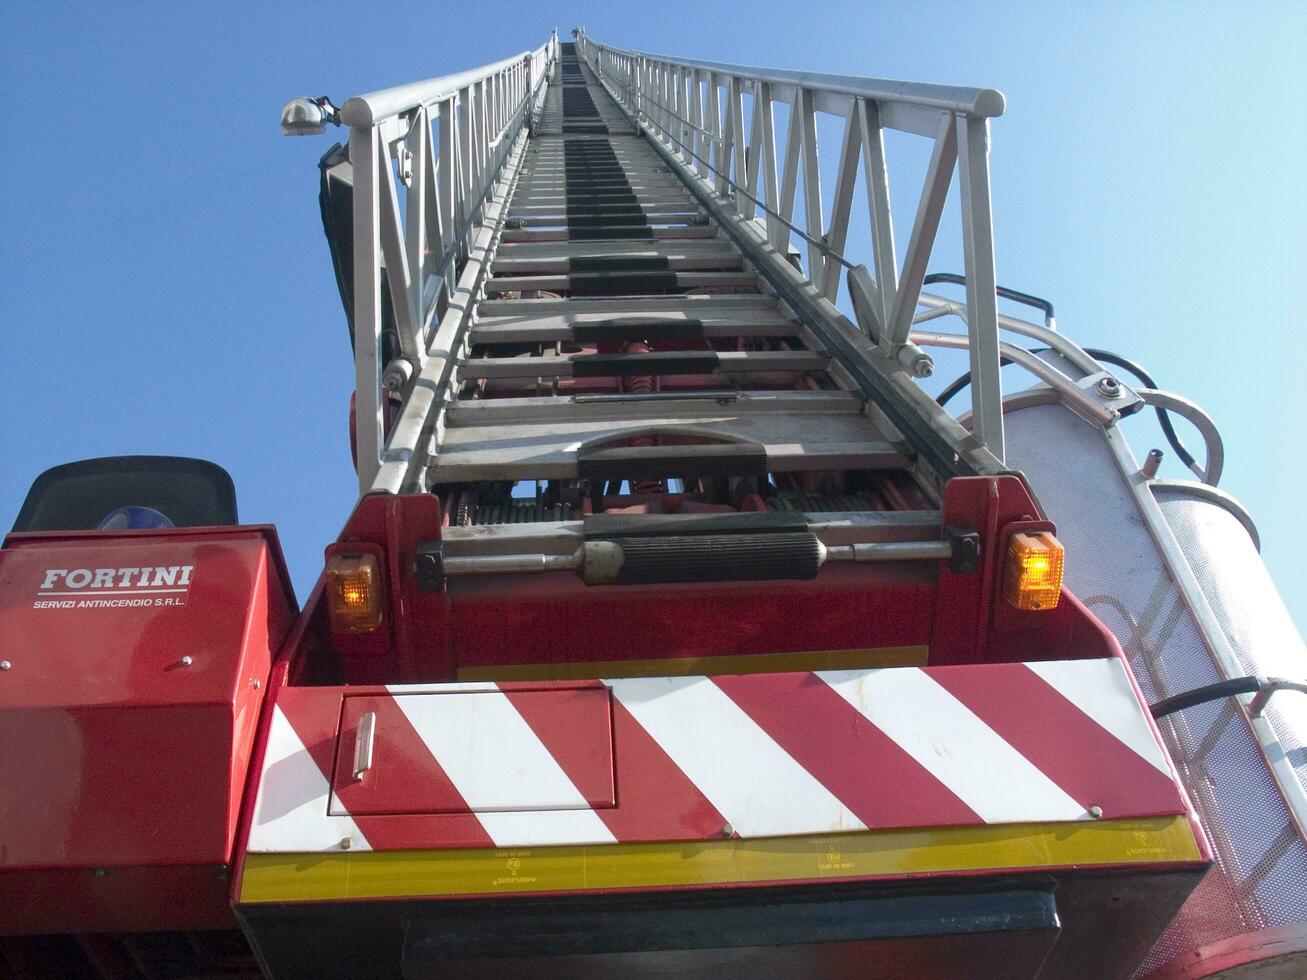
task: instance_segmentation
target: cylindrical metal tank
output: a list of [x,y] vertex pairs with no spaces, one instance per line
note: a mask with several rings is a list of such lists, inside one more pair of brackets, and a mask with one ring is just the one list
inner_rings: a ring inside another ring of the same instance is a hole
[[[1046,396],[1012,398],[1006,417],[1009,464],[1024,472],[1067,549],[1067,585],[1116,633],[1150,702],[1237,676],[1256,674],[1302,679],[1307,676],[1307,652],[1257,551],[1254,528],[1234,501],[1206,486],[1155,481],[1141,473],[1118,428],[1098,429]],[[1160,718],[1159,726],[1212,841],[1217,861],[1139,971],[1156,977],[1247,976],[1307,976],[1307,694],[1283,689],[1260,705],[1252,696],[1225,697]]]

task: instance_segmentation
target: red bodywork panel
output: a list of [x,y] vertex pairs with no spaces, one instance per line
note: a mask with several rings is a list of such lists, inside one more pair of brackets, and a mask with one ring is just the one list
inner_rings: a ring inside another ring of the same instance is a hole
[[415,576],[418,542],[442,536],[440,503],[434,496],[376,494],[362,497],[331,553],[376,548],[387,557],[391,628],[367,637],[316,635],[317,647],[292,652],[291,683],[300,683],[306,659],[339,659],[342,676],[312,681],[363,684],[431,682],[456,679],[459,671],[598,662],[928,646],[930,665],[1092,658],[1118,655],[1115,638],[1067,592],[1056,610],[1022,613],[997,596],[1005,533],[1034,524],[1049,528],[1019,476],[956,478],[945,486],[941,523],[978,531],[983,545],[982,565],[975,573],[954,573],[945,561],[826,566],[815,580],[644,585],[637,590],[619,586],[588,586],[571,573],[501,575],[449,579],[443,592],[422,592]]
[[133,532],[11,534],[0,552],[0,656],[12,665],[0,677],[0,897],[0,933],[181,928],[231,924],[222,881],[232,850],[253,740],[272,659],[298,611],[274,533],[268,526]]

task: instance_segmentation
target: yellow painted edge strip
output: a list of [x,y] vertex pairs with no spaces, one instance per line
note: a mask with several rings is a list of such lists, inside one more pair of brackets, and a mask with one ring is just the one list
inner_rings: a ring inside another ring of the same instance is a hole
[[1159,864],[1202,860],[1188,820],[1183,816],[1114,821],[894,830],[787,838],[506,849],[462,849],[314,854],[247,854],[239,902],[252,903],[432,896],[493,895],[533,892],[666,887],[803,880],[837,880],[910,874],[1095,865]]
[[928,647],[922,645],[846,650],[632,660],[576,662],[495,666],[471,666],[458,668],[456,676],[458,681],[508,681],[573,680],[615,677],[679,676],[797,672],[802,671],[867,669],[882,667],[919,667],[927,664]]

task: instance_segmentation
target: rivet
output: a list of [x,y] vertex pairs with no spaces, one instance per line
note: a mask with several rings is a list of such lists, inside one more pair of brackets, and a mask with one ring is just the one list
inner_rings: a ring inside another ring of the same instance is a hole
[[12,665],[11,661],[7,660],[0,660],[0,671],[7,670],[11,669]]
[[257,678],[251,678],[250,685],[253,689],[258,690],[261,686],[261,681]]
[[98,878],[103,878],[107,876],[107,871],[103,868],[97,868],[93,870],[93,875]]
[[352,838],[347,836],[347,837],[342,838],[339,845],[342,850],[349,850],[352,846]]
[[193,658],[189,655],[184,655],[180,660],[180,664],[183,666],[189,666],[193,664]]
[[1089,808],[1090,815],[1096,819],[1102,818],[1103,812],[1101,806],[1094,805]]
[[731,824],[728,823],[722,826],[721,835],[725,838],[731,838],[734,834],[734,830]]

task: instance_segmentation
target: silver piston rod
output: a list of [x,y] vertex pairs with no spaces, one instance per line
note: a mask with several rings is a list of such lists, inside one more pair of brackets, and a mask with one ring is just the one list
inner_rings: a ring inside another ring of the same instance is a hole
[[[710,564],[719,572],[722,538],[733,538],[742,546],[738,559],[755,564],[738,567],[732,580],[788,578],[810,578],[815,570],[829,562],[948,561],[955,555],[952,543],[945,541],[871,542],[827,546],[809,531],[795,534],[686,536],[678,538],[653,537],[587,541],[570,554],[548,554],[540,553],[444,557],[441,564],[444,576],[464,576],[575,571],[587,585],[636,584],[633,574],[642,582],[648,582],[648,566],[633,570],[632,545],[658,543],[663,553],[659,581],[702,581],[697,572],[706,570],[706,558],[719,558]],[[791,563],[792,575],[786,575],[781,567],[766,569],[774,574],[757,575],[756,561],[783,537],[792,546],[805,546],[811,560]]]

